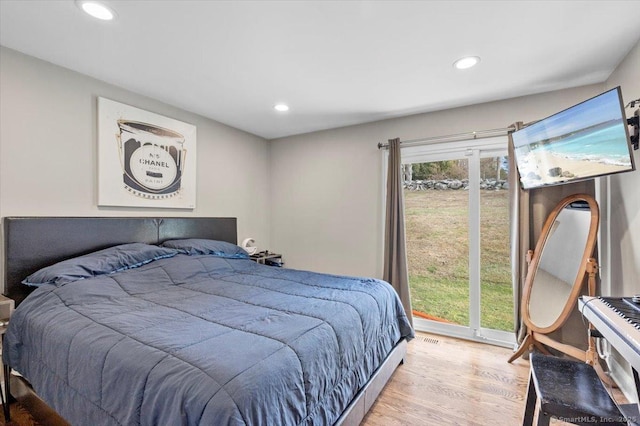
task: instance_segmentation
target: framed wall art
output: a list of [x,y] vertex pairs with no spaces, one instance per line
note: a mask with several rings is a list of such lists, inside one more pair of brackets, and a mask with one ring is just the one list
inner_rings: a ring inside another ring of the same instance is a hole
[[98,206],[109,206],[194,209],[196,202],[196,126],[187,123],[104,98],[98,97]]

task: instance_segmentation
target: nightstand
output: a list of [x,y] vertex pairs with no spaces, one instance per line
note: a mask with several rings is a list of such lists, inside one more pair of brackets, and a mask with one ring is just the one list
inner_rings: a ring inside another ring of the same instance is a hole
[[265,265],[281,267],[284,265],[281,254],[274,253],[267,251],[258,252],[250,256],[250,259],[260,264],[265,264]]
[[[14,300],[6,297],[0,294],[0,359],[2,354],[2,342],[9,323],[9,319],[14,309],[15,304]],[[4,386],[4,374],[0,373],[0,381],[2,382],[1,386]],[[4,397],[4,392],[0,395]],[[1,387],[0,391],[2,391]]]
[[14,309],[15,305],[14,300],[6,297],[0,294],[0,334],[4,334],[8,325],[9,319]]
[[[8,326],[10,317],[15,307],[15,301],[0,294],[0,358],[2,353],[2,341],[5,333]],[[6,387],[4,381],[5,375],[9,369],[3,368],[1,373],[2,373],[0,388],[0,401],[3,406],[5,421],[9,419],[8,406],[8,401],[4,399],[6,394],[8,398],[8,392],[5,392]]]

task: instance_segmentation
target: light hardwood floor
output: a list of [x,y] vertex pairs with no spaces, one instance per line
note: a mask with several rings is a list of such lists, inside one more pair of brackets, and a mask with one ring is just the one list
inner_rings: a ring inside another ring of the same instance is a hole
[[[362,426],[429,425],[521,425],[529,369],[528,361],[519,359],[510,364],[506,361],[512,353],[510,349],[418,332],[416,338],[409,342],[406,362],[397,369],[363,422]],[[557,426],[563,422],[551,423]]]

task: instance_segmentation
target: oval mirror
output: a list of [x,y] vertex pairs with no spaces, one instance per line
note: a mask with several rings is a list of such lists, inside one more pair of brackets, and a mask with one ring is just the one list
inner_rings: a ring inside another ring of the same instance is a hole
[[[596,265],[592,256],[594,251],[599,221],[599,209],[594,197],[584,194],[576,194],[563,199],[548,216],[531,258],[525,283],[521,306],[522,317],[527,329],[527,337],[510,361],[520,355],[533,344],[544,350],[539,343],[556,348],[575,357],[580,358],[583,352],[554,341],[546,335],[561,327],[575,308],[588,272],[594,278]],[[595,278],[589,282],[589,294],[595,293]]]
[[[573,196],[569,199],[563,200],[548,218],[540,238],[540,242],[532,259],[530,274],[529,293],[528,300],[522,300],[528,309],[528,326],[540,332],[550,332],[560,327],[574,306],[580,291],[586,271],[587,260],[592,256],[595,245],[599,214],[597,205],[593,197],[581,196]],[[539,255],[534,265],[535,253]]]

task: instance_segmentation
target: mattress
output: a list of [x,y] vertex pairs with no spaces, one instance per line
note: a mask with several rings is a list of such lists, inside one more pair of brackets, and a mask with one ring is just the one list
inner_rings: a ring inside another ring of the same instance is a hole
[[41,398],[72,424],[129,425],[187,424],[230,425],[332,425],[396,344],[403,338],[412,338],[413,332],[395,291],[388,283],[377,279],[347,277],[259,265],[245,258],[180,254],[164,257],[131,268],[56,284],[41,285],[24,300],[13,314],[4,342],[3,360],[27,379]]

